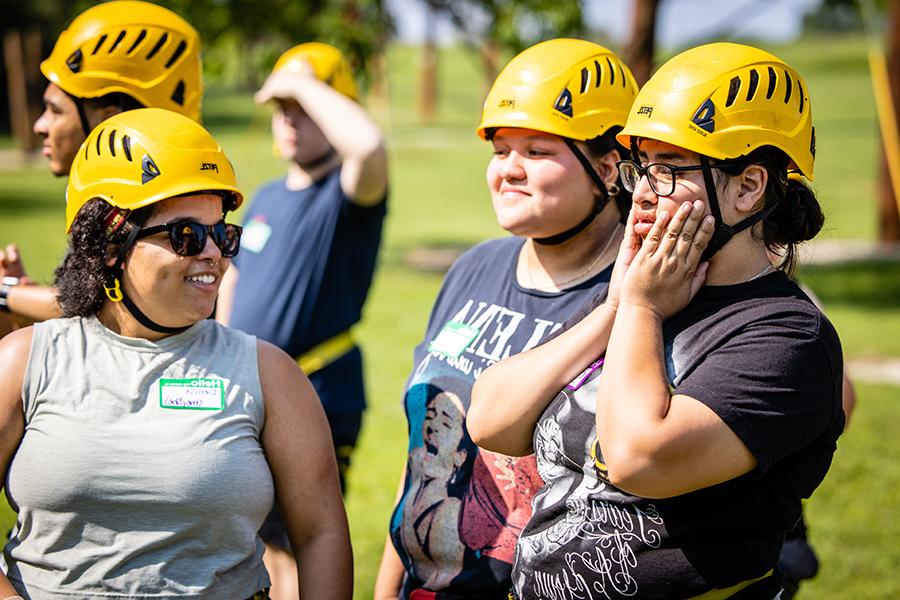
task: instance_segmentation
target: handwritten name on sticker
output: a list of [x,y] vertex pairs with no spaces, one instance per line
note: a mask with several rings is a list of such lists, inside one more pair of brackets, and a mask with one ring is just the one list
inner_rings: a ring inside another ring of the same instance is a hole
[[188,379],[160,379],[159,383],[160,395],[160,407],[168,409],[211,410],[224,410],[224,386],[221,379],[211,378],[190,378]]

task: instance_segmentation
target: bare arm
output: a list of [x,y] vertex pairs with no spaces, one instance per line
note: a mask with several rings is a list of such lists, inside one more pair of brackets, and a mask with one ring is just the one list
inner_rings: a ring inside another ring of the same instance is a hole
[[216,307],[216,320],[223,325],[229,325],[230,319],[232,313],[234,296],[235,291],[239,274],[236,266],[232,263],[224,275],[219,289]]
[[480,446],[489,450],[512,456],[523,456],[531,453],[534,429],[540,416],[555,395],[605,352],[619,300],[622,279],[640,246],[639,240],[634,232],[633,214],[626,220],[626,228],[616,259],[606,301],[570,329],[550,341],[527,352],[512,356],[493,365],[478,377],[473,389],[471,405],[466,418],[467,428],[473,440]]
[[259,341],[258,345],[260,374],[266,407],[266,423],[262,437],[263,447],[273,475],[278,506],[284,520],[297,562],[300,589],[302,598],[349,600],[352,594],[353,578],[352,555],[347,521],[338,481],[337,467],[327,421],[314,389],[292,359],[274,345]]
[[[0,363],[2,370],[0,377],[0,470],[5,482],[10,461],[21,441],[24,431],[24,418],[22,400],[22,388],[27,361],[29,356],[33,329],[29,327],[15,332],[0,340]],[[0,597],[5,598],[17,593],[4,574],[0,573]]]
[[37,322],[60,317],[62,313],[56,301],[56,290],[51,287],[32,285],[18,285],[10,288],[7,299],[10,310],[14,315],[24,318],[32,322]]
[[[401,590],[405,569],[392,541],[389,533],[386,540],[380,565],[376,580],[374,592],[374,600],[397,600]],[[404,488],[406,469],[405,463],[396,493],[394,505],[398,504]]]
[[345,194],[356,203],[362,205],[374,205],[383,198],[387,187],[387,155],[381,131],[362,106],[316,78],[308,64],[295,70],[280,69],[271,74],[254,98],[260,104],[276,98],[290,98],[296,100],[307,114],[316,124],[342,160],[341,185]]
[[466,426],[473,441],[483,448],[511,456],[531,455],[534,430],[539,418],[555,395],[605,351],[616,309],[608,304],[603,304],[570,329],[552,340],[524,353],[512,356],[493,365],[479,376],[472,391],[472,401],[466,419]]

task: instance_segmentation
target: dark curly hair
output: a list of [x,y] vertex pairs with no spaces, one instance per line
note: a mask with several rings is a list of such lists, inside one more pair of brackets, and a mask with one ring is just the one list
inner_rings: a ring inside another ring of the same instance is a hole
[[[86,203],[80,210],[71,227],[67,252],[62,262],[55,270],[54,286],[57,293],[56,298],[64,317],[96,315],[106,300],[104,285],[106,276],[110,269],[107,265],[107,259],[114,254],[120,244],[124,243],[133,228],[142,226],[153,213],[154,205],[128,212],[116,208],[100,198],[94,198]],[[109,225],[111,218],[118,214],[128,218],[123,224],[116,228]]]
[[770,254],[781,257],[778,267],[793,277],[797,264],[797,244],[815,237],[824,226],[825,216],[813,190],[800,180],[788,176],[789,158],[783,151],[772,146],[763,146],[746,155],[728,161],[719,168],[727,175],[736,176],[751,164],[758,164],[767,170],[768,178],[761,211],[771,207],[771,212],[763,219],[761,230],[758,226],[753,228],[753,237],[763,242]]

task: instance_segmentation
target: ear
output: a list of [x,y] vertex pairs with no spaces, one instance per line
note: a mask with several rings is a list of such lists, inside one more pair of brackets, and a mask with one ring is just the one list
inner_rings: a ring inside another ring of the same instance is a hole
[[[109,244],[108,243],[104,260],[108,267],[113,267],[115,263],[117,258],[120,245],[118,244]],[[124,267],[124,263],[122,266]]]
[[103,121],[123,111],[118,106],[108,105],[109,106],[95,107],[85,107],[85,113],[92,128],[96,126]]
[[607,187],[618,182],[618,169],[616,163],[622,159],[617,149],[613,149],[594,161],[601,179],[606,183]]
[[737,195],[735,202],[735,207],[739,212],[746,213],[750,213],[757,209],[764,197],[768,179],[768,172],[762,165],[751,164],[739,175],[733,179],[733,184],[738,186]]

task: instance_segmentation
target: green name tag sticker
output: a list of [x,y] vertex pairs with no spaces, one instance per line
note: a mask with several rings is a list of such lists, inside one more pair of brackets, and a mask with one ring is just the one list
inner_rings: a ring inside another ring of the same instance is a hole
[[160,379],[159,383],[160,395],[160,407],[170,409],[199,410],[224,410],[224,387],[221,379],[209,378],[191,378],[189,379]]
[[479,329],[461,323],[453,322],[448,322],[434,340],[430,343],[428,348],[429,352],[436,352],[444,355],[448,357],[459,357],[478,335]]
[[254,253],[258,253],[262,251],[272,233],[272,228],[266,222],[254,219],[247,224],[242,232],[241,241],[241,249],[245,249]]

